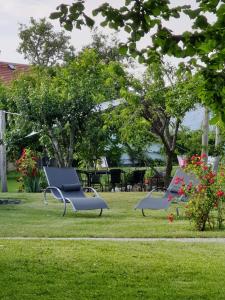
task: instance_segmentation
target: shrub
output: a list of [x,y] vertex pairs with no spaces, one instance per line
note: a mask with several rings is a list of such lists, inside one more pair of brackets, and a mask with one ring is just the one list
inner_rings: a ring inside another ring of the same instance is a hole
[[40,190],[39,184],[40,174],[38,167],[37,160],[38,162],[38,158],[33,152],[33,151],[28,148],[27,149],[23,149],[21,157],[16,161],[17,169],[20,174],[21,175],[20,180],[22,184],[20,190],[24,190],[27,192],[39,192]]
[[[198,185],[193,185],[192,181],[186,186],[183,182],[179,190],[179,195],[186,195],[190,197],[190,201],[188,203],[186,207],[186,214],[189,219],[194,223],[197,230],[204,231],[208,222],[210,228],[214,228],[216,223],[218,227],[221,230],[223,222],[223,203],[222,203],[225,199],[225,183],[224,170],[221,168],[217,174],[213,172],[211,167],[206,164],[205,159],[205,155],[200,156],[198,155],[193,155],[187,162],[185,169],[186,173],[192,173],[199,181]],[[182,177],[176,181],[182,181]]]

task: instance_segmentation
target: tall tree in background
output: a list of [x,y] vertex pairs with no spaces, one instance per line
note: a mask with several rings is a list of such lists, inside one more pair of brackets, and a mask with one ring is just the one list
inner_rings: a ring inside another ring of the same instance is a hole
[[74,52],[74,48],[70,44],[70,37],[63,32],[65,31],[55,32],[53,25],[44,18],[38,21],[31,17],[29,26],[20,23],[19,32],[19,36],[21,41],[17,50],[20,53],[33,65],[52,66],[63,61],[68,57],[73,56]]
[[[175,152],[178,133],[180,126],[186,112],[193,108],[195,103],[198,101],[197,94],[197,78],[192,78],[191,74],[184,71],[179,72],[170,66],[166,66],[159,63],[150,65],[142,81],[134,80],[131,88],[123,91],[123,95],[127,102],[124,106],[115,111],[113,117],[109,116],[109,119],[114,120],[118,127],[122,137],[126,141],[131,143],[136,142],[143,146],[144,140],[151,142],[150,134],[163,144],[166,157],[166,183],[168,183],[171,173],[173,160]],[[170,86],[167,85],[168,78],[170,81]]]
[[59,166],[71,166],[77,149],[77,145],[80,140],[88,136],[88,124],[96,113],[96,106],[100,103],[113,98],[118,97],[118,92],[123,85],[124,71],[115,61],[107,65],[101,61],[94,50],[86,49],[73,59],[63,66],[59,66],[52,68],[37,68],[15,81],[11,90],[11,107],[22,115],[24,120],[32,124],[32,129],[39,132],[43,139],[47,138],[57,161]]
[[[120,49],[122,53],[128,53],[134,57],[138,57],[140,62],[151,62],[155,60],[157,56],[166,54],[180,58],[191,57],[190,62],[191,65],[199,68],[205,80],[204,95],[202,93],[202,102],[212,110],[216,114],[215,124],[221,118],[225,124],[225,115],[224,102],[225,94],[224,90],[225,74],[224,62],[225,60],[225,28],[224,19],[225,5],[224,0],[196,0],[197,8],[191,8],[189,5],[183,6],[172,7],[170,1],[161,0],[157,1],[147,0],[125,0],[125,4],[116,9],[107,3],[101,5],[92,11],[92,16],[87,15],[85,9],[85,0],[79,0],[70,5],[61,4],[57,9],[57,11],[51,14],[51,18],[55,19],[59,19],[61,24],[68,30],[72,30],[74,26],[80,29],[83,25],[93,27],[94,25],[94,17],[100,13],[103,18],[102,26],[108,26],[116,30],[123,28],[127,32],[128,36],[127,42],[121,45]],[[181,12],[189,16],[192,22],[192,31],[186,31],[178,35],[173,33],[165,21],[169,21],[173,18],[178,18],[182,23],[182,17]],[[149,36],[149,45],[142,49],[138,49],[138,42],[145,36]],[[210,22],[208,16],[212,16]]]

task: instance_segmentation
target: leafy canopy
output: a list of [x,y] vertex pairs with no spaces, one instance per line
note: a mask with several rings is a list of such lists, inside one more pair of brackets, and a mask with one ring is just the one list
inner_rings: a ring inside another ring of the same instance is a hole
[[29,26],[20,23],[19,31],[20,43],[18,48],[18,52],[24,55],[24,58],[28,60],[31,64],[37,65],[48,66],[56,65],[55,64],[65,60],[66,57],[73,55],[74,49],[69,43],[70,37],[66,35],[64,31],[56,32],[55,33],[53,25],[44,18],[38,21],[31,17]]
[[[153,62],[158,56],[166,54],[180,58],[191,57],[190,62],[193,66],[199,68],[205,81],[205,93],[202,98],[202,102],[211,108],[215,113],[218,121],[221,117],[225,124],[225,112],[224,108],[225,100],[224,88],[225,74],[224,68],[225,54],[225,25],[224,21],[225,5],[224,0],[196,0],[197,4],[197,8],[192,8],[186,5],[184,6],[171,7],[170,1],[158,0],[159,1],[147,0],[125,0],[123,5],[118,8],[111,7],[107,2],[101,5],[92,11],[92,16],[87,16],[85,9],[85,0],[79,0],[70,5],[62,4],[57,7],[57,11],[51,14],[51,18],[56,19],[58,18],[61,24],[68,30],[72,30],[73,26],[80,29],[83,25],[93,27],[95,22],[94,17],[100,13],[103,18],[102,26],[108,26],[114,29],[124,29],[128,34],[128,39],[127,43],[121,44],[120,49],[123,54],[128,53],[134,57],[138,57],[139,62]],[[177,36],[166,26],[164,21],[169,21],[173,18],[178,18],[182,23],[182,16],[181,12],[187,15],[193,23],[192,27],[192,31],[186,31]],[[140,50],[137,46],[142,37],[149,36],[149,45]],[[212,21],[209,21],[207,14],[212,16]]]
[[36,68],[28,74],[26,74],[16,81],[12,87],[11,94],[12,107],[23,116],[24,119],[32,124],[32,129],[39,132],[45,142],[47,138],[51,143],[51,147],[56,158],[60,166],[71,165],[76,150],[76,146],[79,141],[89,134],[88,129],[88,124],[97,112],[95,108],[100,103],[118,96],[118,91],[123,81],[123,71],[115,61],[107,65],[101,61],[95,51],[87,49],[79,54],[77,57],[64,66],[51,68]]

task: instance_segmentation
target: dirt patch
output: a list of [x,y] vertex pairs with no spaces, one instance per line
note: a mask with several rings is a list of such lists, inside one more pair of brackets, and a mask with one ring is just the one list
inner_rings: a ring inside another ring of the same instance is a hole
[[0,205],[11,205],[20,204],[21,202],[21,200],[17,199],[0,199]]

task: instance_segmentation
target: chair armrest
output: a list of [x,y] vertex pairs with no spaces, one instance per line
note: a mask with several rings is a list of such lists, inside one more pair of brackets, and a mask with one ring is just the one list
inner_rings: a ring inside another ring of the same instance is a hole
[[64,205],[64,209],[63,216],[65,215],[66,211],[66,200],[61,191],[58,187],[52,186],[48,186],[44,191],[44,203],[47,205],[48,204],[46,194],[48,190],[57,190],[60,195],[61,199],[60,197],[59,199],[63,200]]
[[147,194],[147,198],[149,195],[150,197],[153,192],[164,191],[168,191],[166,190],[168,189],[164,188],[157,187],[153,189]]
[[94,197],[100,197],[97,191],[92,187],[83,187],[83,190],[90,190],[94,193]]

